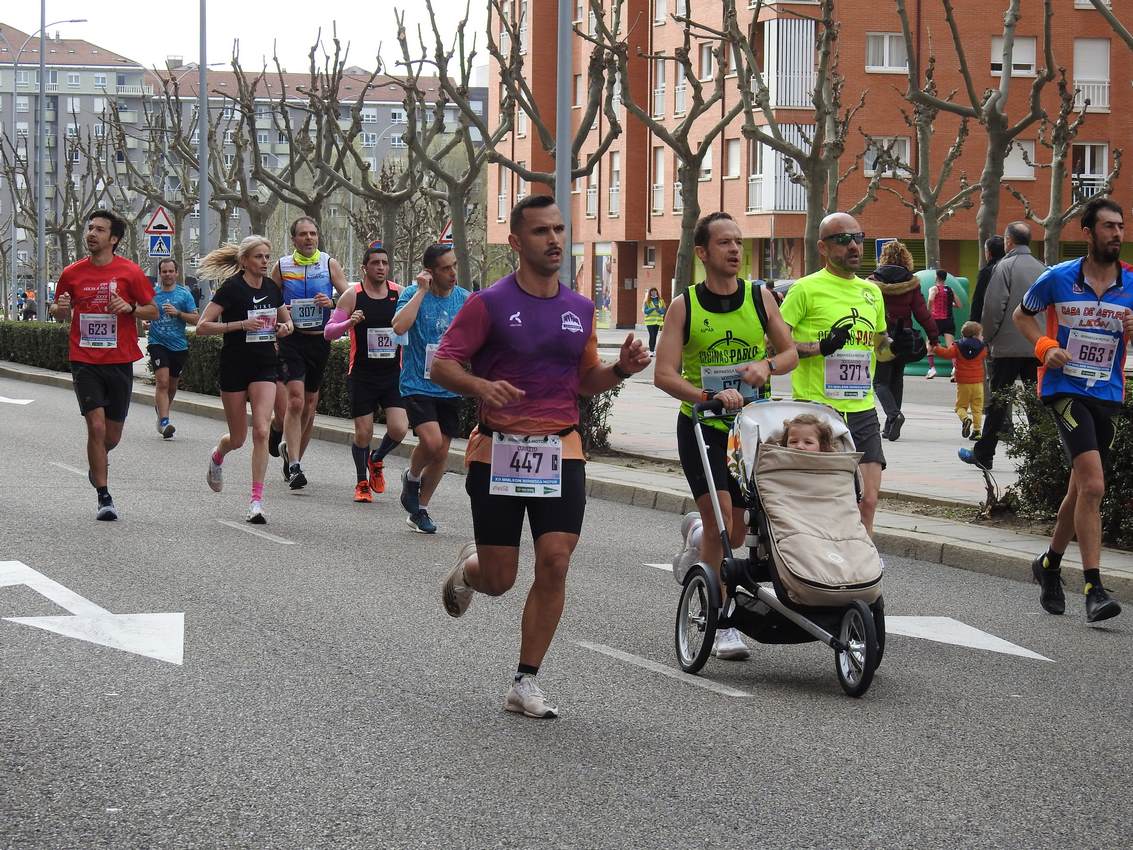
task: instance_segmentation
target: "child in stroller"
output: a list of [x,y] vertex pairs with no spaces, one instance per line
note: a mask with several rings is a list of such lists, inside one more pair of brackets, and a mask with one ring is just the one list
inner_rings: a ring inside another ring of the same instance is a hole
[[[674,576],[683,585],[675,633],[678,658],[685,672],[697,672],[708,659],[717,628],[735,628],[762,643],[791,643],[819,640],[834,648],[839,679],[847,693],[858,697],[868,688],[884,647],[884,632],[880,558],[857,512],[858,486],[856,468],[858,460],[848,428],[835,411],[823,405],[793,401],[764,401],[748,404],[736,418],[729,443],[729,468],[739,483],[748,513],[747,558],[735,556],[727,540],[723,540],[723,598],[715,571],[684,553],[674,561]],[[687,548],[695,542],[699,517],[691,513],[682,522]],[[711,401],[697,405],[695,427],[699,442],[700,417],[715,410]]]

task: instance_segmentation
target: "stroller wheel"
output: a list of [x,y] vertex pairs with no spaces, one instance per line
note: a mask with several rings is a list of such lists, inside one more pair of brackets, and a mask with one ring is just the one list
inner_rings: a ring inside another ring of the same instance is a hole
[[869,688],[879,659],[879,651],[873,614],[868,605],[856,599],[843,614],[839,638],[846,648],[835,652],[836,669],[841,686],[849,696],[861,697]]
[[678,608],[675,630],[675,647],[680,666],[686,673],[696,673],[702,668],[710,656],[716,633],[719,611],[720,589],[715,573],[707,570],[701,563],[691,569],[686,575]]

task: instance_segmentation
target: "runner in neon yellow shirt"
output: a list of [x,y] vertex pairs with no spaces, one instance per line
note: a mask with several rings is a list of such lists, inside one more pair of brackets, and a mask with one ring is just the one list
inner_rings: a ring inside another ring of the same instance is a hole
[[789,290],[781,310],[783,318],[791,328],[800,359],[798,367],[791,373],[794,397],[827,404],[841,412],[848,425],[858,451],[864,453],[860,466],[864,492],[859,506],[863,524],[871,535],[885,461],[878,418],[875,410],[872,378],[877,359],[890,360],[884,303],[879,287],[858,277],[864,236],[857,221],[846,213],[832,213],[821,222],[818,247],[825,264],[824,269],[799,279]]

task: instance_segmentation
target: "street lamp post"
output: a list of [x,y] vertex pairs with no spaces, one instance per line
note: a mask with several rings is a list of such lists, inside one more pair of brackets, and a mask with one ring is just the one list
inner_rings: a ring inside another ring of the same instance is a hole
[[565,227],[563,253],[569,280],[565,284],[570,288],[574,288],[576,275],[573,266],[572,233],[572,201],[570,182],[572,168],[571,117],[573,70],[572,41],[572,5],[566,0],[558,0],[557,31],[556,129],[555,138],[555,198],[562,215]]
[[199,61],[197,125],[198,129],[198,188],[199,218],[198,255],[202,257],[206,254],[206,243],[208,234],[211,193],[208,137],[210,126],[207,89],[206,0],[200,0],[199,15]]
[[[16,132],[16,99],[18,95],[18,85],[17,81],[20,57],[30,42],[37,34],[41,35],[40,58],[42,63],[44,56],[42,35],[48,27],[64,23],[83,23],[88,19],[63,19],[42,26],[39,32],[29,35],[14,53],[13,66],[11,124],[10,141],[14,155],[18,153],[18,142]],[[10,281],[5,293],[4,313],[9,309],[10,287],[16,286],[18,273],[16,212],[18,205],[14,180],[10,186],[12,202],[9,245],[11,253],[10,262]],[[12,46],[0,30],[0,36],[11,52]],[[45,149],[40,147],[40,159],[47,154]],[[40,82],[42,84],[44,76],[41,63]],[[42,88],[39,101],[43,102]],[[42,174],[42,163],[37,170]],[[37,139],[41,137],[38,131]]]

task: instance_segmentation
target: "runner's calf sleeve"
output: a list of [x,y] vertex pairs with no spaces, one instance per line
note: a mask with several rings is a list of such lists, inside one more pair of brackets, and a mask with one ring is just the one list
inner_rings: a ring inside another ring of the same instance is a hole
[[387,454],[400,444],[400,440],[395,440],[386,433],[383,438],[377,450],[372,453],[372,457],[375,462],[381,462]]
[[351,445],[352,455],[356,469],[357,480],[360,482],[368,480],[367,457],[368,459],[368,448],[358,446],[352,443]]

